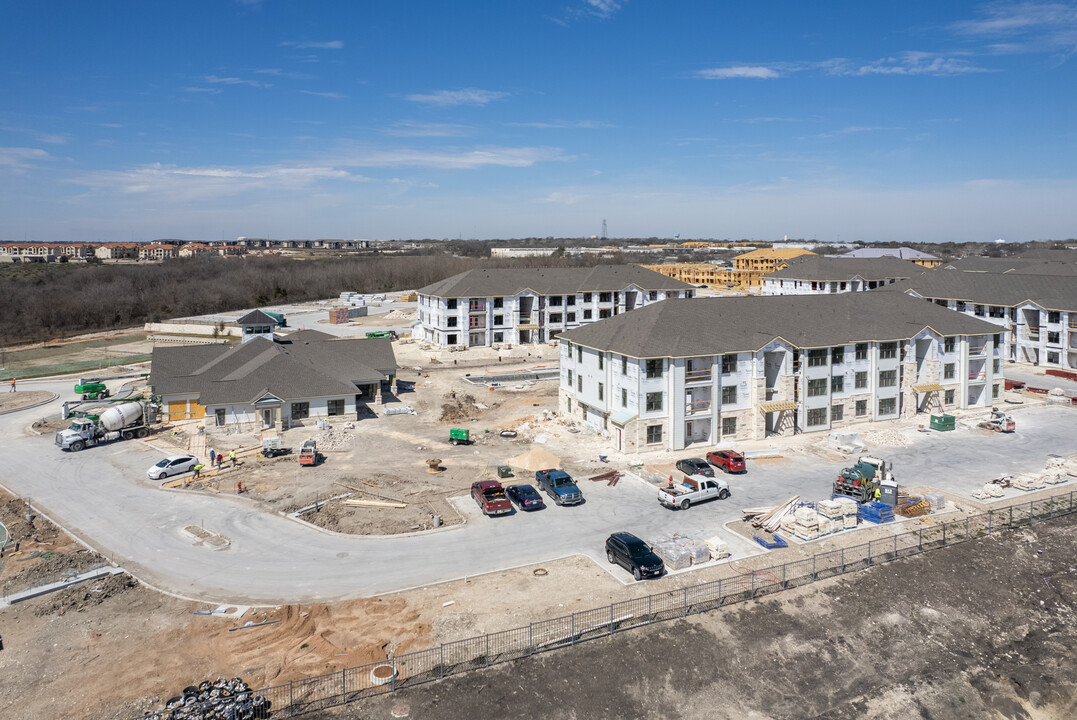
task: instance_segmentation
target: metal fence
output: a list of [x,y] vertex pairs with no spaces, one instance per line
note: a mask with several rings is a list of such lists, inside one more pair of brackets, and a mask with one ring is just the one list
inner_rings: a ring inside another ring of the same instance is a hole
[[286,718],[355,701],[582,642],[640,626],[706,612],[792,588],[1013,528],[1073,513],[1077,508],[1077,495],[1072,491],[948,522],[932,522],[917,529],[731,577],[636,598],[495,633],[447,643],[434,648],[407,653],[385,660],[258,690],[269,702],[272,718]]

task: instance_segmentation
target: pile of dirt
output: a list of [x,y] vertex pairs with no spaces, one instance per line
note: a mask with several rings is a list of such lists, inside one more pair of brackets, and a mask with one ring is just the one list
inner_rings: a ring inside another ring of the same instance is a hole
[[6,526],[9,537],[12,542],[18,542],[31,541],[45,544],[53,542],[59,535],[59,531],[54,525],[38,515],[32,508],[28,511],[26,500],[8,497],[0,506],[0,521]]
[[476,398],[469,394],[458,394],[453,392],[445,396],[446,401],[442,406],[442,412],[439,420],[446,422],[461,422],[469,420],[479,414],[479,409],[475,406]]
[[46,421],[39,420],[32,423],[32,428],[38,432],[45,434],[50,434],[68,428],[71,424],[71,419],[54,419]]
[[63,614],[69,611],[82,611],[100,604],[109,598],[120,595],[138,586],[137,580],[125,573],[109,575],[94,581],[86,582],[48,596],[32,609],[35,616],[42,617],[56,613]]

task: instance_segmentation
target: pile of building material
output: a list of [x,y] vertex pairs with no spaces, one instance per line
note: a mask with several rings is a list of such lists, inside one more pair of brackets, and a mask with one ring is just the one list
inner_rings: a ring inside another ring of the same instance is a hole
[[[662,559],[667,570],[681,570],[696,564],[704,563],[712,559],[712,551],[709,543],[701,543],[686,535],[678,533],[660,535],[651,539],[650,543],[654,552]],[[728,556],[728,547],[721,547],[724,551]]]
[[719,537],[714,537],[705,541],[705,545],[709,548],[712,559],[717,560],[732,556],[727,543]]
[[938,512],[944,509],[946,505],[946,501],[944,495],[937,493],[927,493],[923,496],[930,506],[931,512]]
[[344,431],[340,431],[330,427],[330,428],[316,435],[315,438],[319,452],[335,450],[346,448],[350,446],[354,438],[354,434]]
[[1039,474],[1020,474],[1013,479],[1012,483],[1012,487],[1025,491],[1031,491],[1043,489],[1046,484],[1044,477]]
[[860,503],[858,516],[862,520],[876,524],[880,524],[894,521],[894,508],[884,503],[878,502]]
[[[974,499],[981,500],[986,500],[999,498],[1003,497],[1004,493],[1003,486],[995,482],[985,484],[981,490],[974,491],[970,494]],[[1006,486],[1009,486],[1008,481]]]
[[908,518],[919,517],[929,514],[931,511],[931,505],[923,496],[905,496],[900,498],[897,505],[894,510],[898,514]]
[[848,497],[839,497],[831,500],[824,500],[817,503],[817,511],[821,518],[820,527],[820,534],[824,535],[856,527],[858,522],[857,515],[858,502]]
[[761,528],[773,534],[782,524],[782,518],[793,513],[800,504],[800,496],[793,496],[782,504],[772,508],[748,508],[742,510],[743,519],[750,522],[755,527]]
[[[794,511],[792,518],[793,522],[788,524],[788,529],[799,538],[806,540],[812,540],[817,539],[820,535],[820,521],[819,516],[815,509],[807,506],[801,506]],[[787,528],[786,521],[790,518],[787,514],[782,521],[783,530]]]

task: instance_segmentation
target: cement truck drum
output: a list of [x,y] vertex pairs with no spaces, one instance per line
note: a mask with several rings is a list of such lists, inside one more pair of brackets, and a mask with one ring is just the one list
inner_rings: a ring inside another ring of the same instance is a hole
[[120,404],[110,408],[102,413],[99,417],[100,424],[105,430],[112,431],[116,431],[129,426],[135,423],[141,418],[143,410],[142,405],[136,402],[129,402]]

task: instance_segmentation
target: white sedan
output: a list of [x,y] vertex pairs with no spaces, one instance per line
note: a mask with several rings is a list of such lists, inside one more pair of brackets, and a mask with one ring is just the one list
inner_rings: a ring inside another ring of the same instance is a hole
[[163,480],[169,477],[192,471],[191,470],[199,463],[196,457],[188,455],[174,455],[163,459],[148,470],[147,475],[152,480]]

